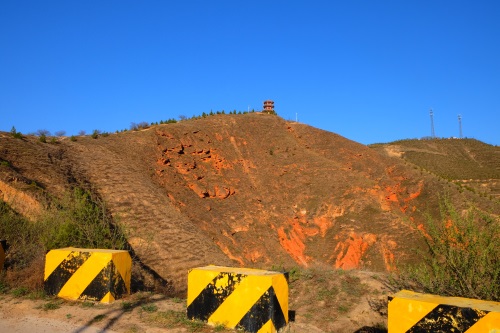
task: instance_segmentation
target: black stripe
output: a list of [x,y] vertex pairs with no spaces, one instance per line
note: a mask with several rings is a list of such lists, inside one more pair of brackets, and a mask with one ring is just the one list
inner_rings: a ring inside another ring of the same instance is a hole
[[[49,276],[44,282],[44,286],[45,292],[49,295],[57,295],[63,287],[68,281],[71,277],[83,264],[90,256],[91,254],[87,252],[75,252],[71,252],[57,267]],[[76,253],[79,255],[73,255]]]
[[419,321],[406,333],[444,332],[465,332],[470,328],[480,319],[485,316],[488,312],[470,308],[463,308],[455,306],[440,304]]
[[127,293],[126,285],[122,277],[116,268],[113,261],[110,261],[98,274],[86,288],[79,297],[81,299],[86,299],[100,301],[109,291],[115,299],[121,298],[119,297],[126,293]]
[[255,333],[259,331],[265,323],[266,323],[271,319],[276,330],[278,330],[286,325],[286,319],[272,285],[250,309],[235,327],[244,329],[246,332]]
[[[246,276],[242,274],[235,274],[222,272],[215,277],[193,301],[187,308],[187,317],[190,319],[197,319],[207,321],[208,319],[235,289]],[[217,281],[224,278],[227,277],[227,285],[216,288]]]

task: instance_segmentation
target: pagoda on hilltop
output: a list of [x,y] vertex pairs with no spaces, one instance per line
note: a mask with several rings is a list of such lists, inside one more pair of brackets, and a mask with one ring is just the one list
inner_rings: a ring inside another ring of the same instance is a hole
[[274,101],[270,100],[265,100],[263,104],[263,108],[262,112],[264,113],[275,114],[274,107]]

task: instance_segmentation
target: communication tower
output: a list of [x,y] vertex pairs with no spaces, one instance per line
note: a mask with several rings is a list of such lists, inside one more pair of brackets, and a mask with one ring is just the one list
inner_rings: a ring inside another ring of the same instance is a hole
[[462,131],[462,120],[461,122],[462,118],[460,114],[458,115],[459,131],[459,138],[461,139],[463,138]]
[[434,122],[433,119],[433,111],[434,110],[430,109],[430,113],[431,125],[431,137],[434,138],[435,138]]

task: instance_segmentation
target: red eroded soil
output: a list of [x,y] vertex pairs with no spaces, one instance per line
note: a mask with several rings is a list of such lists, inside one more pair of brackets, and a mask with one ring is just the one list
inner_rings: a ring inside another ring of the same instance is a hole
[[[57,195],[75,184],[92,188],[107,204],[111,214],[131,231],[129,240],[138,259],[170,283],[174,291],[183,292],[186,287],[186,272],[192,267],[210,264],[268,268],[274,266],[292,267],[319,264],[335,268],[384,271],[397,269],[397,264],[412,259],[410,249],[418,244],[416,225],[424,222],[423,211],[437,211],[437,196],[447,185],[432,175],[420,172],[400,159],[386,155],[335,134],[266,114],[222,115],[155,126],[145,130],[114,134],[96,139],[79,136],[75,142],[65,139],[56,144],[42,144],[34,138],[14,139],[6,134],[0,136],[0,159],[10,166],[0,167],[0,198],[9,201],[18,194],[18,198],[29,197],[33,204],[12,206],[28,216],[38,209],[37,193],[28,184],[34,182],[44,191]],[[451,188],[451,195],[458,197],[459,193]]]

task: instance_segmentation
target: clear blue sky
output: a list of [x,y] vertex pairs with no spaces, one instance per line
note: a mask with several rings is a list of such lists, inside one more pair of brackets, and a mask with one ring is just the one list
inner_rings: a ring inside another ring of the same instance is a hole
[[463,135],[496,145],[500,145],[500,1],[405,0],[389,1],[293,1],[289,0],[245,1],[140,1],[76,0],[52,1],[0,0],[0,130],[10,131],[12,127],[25,134],[44,129],[54,133],[62,129],[69,135],[96,129],[109,132],[130,128],[131,123],[152,122],[218,110],[261,110],[263,100],[274,99],[276,112],[285,119],[294,120],[336,133],[364,144],[427,136],[431,134],[429,109],[433,108],[435,133],[439,137],[459,136],[458,115],[462,116]]

